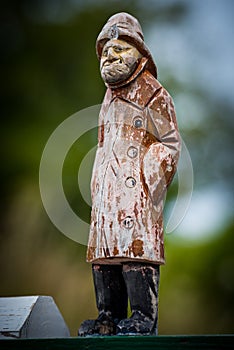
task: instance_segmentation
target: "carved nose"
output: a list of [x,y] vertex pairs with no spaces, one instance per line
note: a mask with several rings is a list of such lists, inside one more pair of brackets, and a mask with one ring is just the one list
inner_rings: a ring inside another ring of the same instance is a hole
[[112,49],[114,48],[109,48],[107,57],[109,61],[113,61],[119,59],[119,57],[117,53]]

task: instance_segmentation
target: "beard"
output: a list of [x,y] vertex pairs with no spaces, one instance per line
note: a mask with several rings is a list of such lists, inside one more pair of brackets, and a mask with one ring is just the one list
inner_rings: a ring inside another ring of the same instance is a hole
[[119,60],[118,60],[111,62],[107,61],[105,62],[101,69],[101,74],[102,78],[105,82],[109,84],[120,83],[126,80],[131,76],[135,69],[137,65],[137,61],[125,63]]

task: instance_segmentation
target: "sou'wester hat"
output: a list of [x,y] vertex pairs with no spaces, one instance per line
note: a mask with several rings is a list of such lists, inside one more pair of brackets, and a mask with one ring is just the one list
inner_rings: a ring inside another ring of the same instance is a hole
[[97,38],[96,45],[96,50],[99,61],[102,54],[102,50],[105,44],[108,40],[115,39],[119,39],[124,40],[135,46],[142,55],[148,59],[147,68],[154,77],[157,78],[157,68],[155,63],[149,50],[144,41],[144,38],[141,26],[136,18],[129,14],[124,12],[122,12],[114,15],[109,18],[106,24],[105,24]]

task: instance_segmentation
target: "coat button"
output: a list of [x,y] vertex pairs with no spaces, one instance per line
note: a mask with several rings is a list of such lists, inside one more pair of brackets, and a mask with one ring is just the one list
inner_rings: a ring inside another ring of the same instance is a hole
[[136,180],[132,177],[128,177],[125,182],[125,185],[130,188],[133,188],[136,184]]
[[136,147],[132,146],[130,146],[127,151],[127,155],[131,158],[135,158],[138,154],[138,151]]
[[133,121],[133,126],[134,124],[135,128],[141,128],[143,125],[143,121],[141,117],[137,116],[136,116]]
[[123,226],[127,229],[131,229],[133,227],[134,223],[134,221],[132,217],[131,216],[127,216],[123,221]]

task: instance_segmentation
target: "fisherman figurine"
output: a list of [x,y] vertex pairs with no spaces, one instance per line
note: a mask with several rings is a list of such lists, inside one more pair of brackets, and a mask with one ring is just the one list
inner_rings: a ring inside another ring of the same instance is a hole
[[[92,268],[98,314],[97,320],[84,320],[78,331],[78,336],[107,335],[157,335],[158,297],[160,265],[164,263],[163,216],[163,208],[166,191],[172,180],[175,173],[180,151],[180,141],[172,98],[157,80],[157,69],[150,52],[144,42],[142,30],[136,18],[127,13],[118,13],[109,18],[98,36],[96,44],[97,55],[100,62],[100,70],[107,89],[99,116],[98,144],[91,182],[92,210],[90,232],[87,253],[87,261],[92,263]],[[128,298],[131,306],[131,315],[128,319]]]

